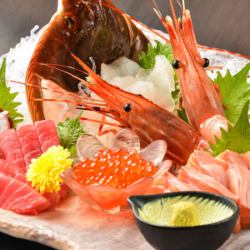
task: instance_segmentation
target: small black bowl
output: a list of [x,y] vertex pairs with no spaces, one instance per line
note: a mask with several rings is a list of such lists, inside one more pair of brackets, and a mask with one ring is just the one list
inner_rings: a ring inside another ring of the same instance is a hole
[[[233,231],[239,215],[239,207],[234,201],[226,197],[202,192],[179,192],[175,193],[163,194],[156,195],[134,196],[129,198],[129,202],[133,210],[134,215],[141,232],[146,240],[156,249],[161,250],[216,250],[228,239]],[[191,197],[213,200],[213,201],[221,203],[232,210],[232,215],[223,220],[211,224],[189,227],[179,227],[161,226],[150,223],[142,219],[139,214],[139,209],[142,209],[145,204],[156,201],[163,198],[173,198],[178,196]]]

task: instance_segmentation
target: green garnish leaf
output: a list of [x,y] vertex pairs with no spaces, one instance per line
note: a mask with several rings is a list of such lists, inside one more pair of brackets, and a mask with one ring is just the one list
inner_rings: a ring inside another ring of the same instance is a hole
[[212,150],[212,154],[215,156],[225,151],[226,150],[230,150],[239,153],[245,153],[249,151],[250,151],[250,133],[249,112],[249,101],[247,101],[244,105],[241,113],[239,117],[239,118],[234,126],[230,125],[229,126],[228,131],[221,129],[222,135],[222,139],[216,138],[216,143],[214,144],[210,144]]
[[156,45],[154,47],[150,42],[148,45],[148,49],[147,53],[143,52],[141,54],[139,58],[139,63],[142,68],[147,69],[153,69],[155,65],[155,57],[158,55],[163,55],[171,62],[172,62],[174,58],[173,56],[173,52],[170,44],[166,44],[164,45],[158,41],[156,41]]
[[11,93],[11,88],[9,87],[7,87],[6,80],[6,58],[4,58],[0,70],[0,110],[2,110],[7,111],[10,119],[12,120],[14,127],[23,121],[23,115],[17,111],[18,105],[19,107],[21,103],[20,102],[16,102],[15,99],[17,97],[18,93]]
[[185,109],[183,108],[179,108],[181,109],[177,109],[177,113],[180,118],[186,122],[189,123],[189,120]]
[[218,84],[220,90],[222,102],[225,110],[225,114],[228,120],[234,124],[238,119],[245,104],[250,98],[250,85],[247,81],[248,75],[250,68],[250,64],[247,64],[239,73],[233,76],[232,75],[228,70],[224,78],[221,73],[218,73],[218,75],[214,82]]
[[58,123],[57,128],[58,133],[60,141],[60,145],[69,150],[70,151],[72,156],[75,156],[76,154],[76,145],[78,138],[85,134],[84,128],[80,121],[80,116],[78,116],[78,117],[74,119],[70,119],[68,118],[63,122]]

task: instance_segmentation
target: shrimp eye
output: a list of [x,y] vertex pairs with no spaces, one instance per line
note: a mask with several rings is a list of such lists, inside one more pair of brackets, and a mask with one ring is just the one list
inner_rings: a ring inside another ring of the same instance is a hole
[[204,62],[203,67],[205,68],[209,66],[210,64],[210,62],[208,58],[204,58]]
[[71,15],[65,15],[64,18],[65,27],[69,30],[73,32],[76,31],[77,27],[77,24],[75,16]]
[[124,107],[125,112],[130,112],[132,109],[132,105],[128,103],[129,104],[125,104]]
[[180,61],[178,60],[174,60],[172,63],[173,68],[175,69],[179,69],[180,67]]

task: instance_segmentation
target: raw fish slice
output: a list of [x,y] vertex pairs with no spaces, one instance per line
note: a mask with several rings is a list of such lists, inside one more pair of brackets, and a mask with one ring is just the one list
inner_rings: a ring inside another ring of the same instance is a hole
[[190,157],[190,158],[187,164],[189,166],[204,174],[208,175],[214,178],[226,187],[228,186],[227,176],[226,173],[227,169],[228,169],[226,164],[224,160],[217,159],[214,157],[209,153],[204,151],[200,151],[196,150]]
[[23,145],[22,147],[22,151],[24,155],[28,154],[33,151],[36,150],[40,152],[41,155],[42,152],[40,148],[40,144],[38,140],[32,140],[34,141],[30,141],[29,144]]
[[53,137],[55,137],[54,133],[49,132],[51,131],[47,131],[45,132],[41,134],[40,133],[38,137],[41,144],[44,142],[49,140]]
[[46,141],[41,144],[41,148],[42,152],[46,152],[49,148],[53,146],[57,146],[59,145],[59,141],[58,137],[52,137],[54,138],[50,138],[50,140]]
[[21,180],[25,180],[26,168],[27,167],[22,165],[18,165],[16,164],[11,162],[5,161],[5,163],[0,163],[0,173],[10,176],[14,178],[17,178]]
[[240,154],[227,150],[229,151],[226,151],[219,156],[219,158],[224,160],[226,163],[231,165],[232,164],[239,166],[245,167],[245,168],[249,169],[250,167],[247,163],[244,157],[245,156]]
[[23,153],[21,149],[15,149],[15,150],[8,152],[6,156],[6,160],[13,162],[12,161],[22,160],[23,158]]
[[55,192],[53,193],[46,193],[42,196],[44,197],[50,202],[51,206],[51,208],[53,208],[60,202],[61,198],[60,194],[59,193],[55,193]]
[[59,192],[61,199],[62,200],[66,198],[69,193],[69,189],[67,185],[66,184],[62,184],[61,187],[60,191]]
[[5,158],[9,152],[11,152],[16,149],[21,149],[21,146],[18,137],[16,133],[12,133],[12,134],[3,138],[0,143],[0,150]]
[[54,122],[50,120],[44,120],[46,121],[42,121],[36,122],[35,126],[38,136],[41,147],[42,152],[46,152],[47,151],[49,147],[59,145],[60,143],[58,136],[56,127]]
[[[46,209],[50,206],[49,202],[37,192],[33,189],[27,184],[14,179],[14,178],[0,174],[0,207],[7,209],[20,214],[37,214],[42,211]],[[11,195],[13,199],[9,199]]]
[[1,142],[4,138],[13,134],[15,134],[15,130],[13,129],[7,129],[9,130],[5,130],[1,132],[0,133],[0,144]]
[[240,199],[240,204],[244,205],[246,207],[250,208],[250,191],[249,193],[250,187],[250,171],[244,167],[239,165],[231,164],[230,163],[228,174],[230,186],[231,191],[237,195]]
[[148,161],[146,162],[151,162],[156,166],[160,163],[161,163],[165,156],[167,151],[167,145],[165,141],[163,140],[157,140],[148,145],[147,147],[142,150],[140,154],[144,160]]
[[191,191],[202,191],[198,189],[198,188],[180,180],[176,177],[170,173],[167,174],[167,180],[166,178],[167,184],[166,183],[167,187],[172,192]]
[[32,131],[30,131],[25,134],[21,136],[19,134],[19,140],[21,144],[24,144],[30,141],[37,140],[38,140],[38,134],[37,136],[36,132]]
[[55,124],[52,120],[45,120],[43,121],[39,121],[35,123],[35,128],[38,134],[41,134],[48,131],[51,131],[52,134],[57,134],[57,130]]
[[21,137],[32,131],[35,131],[34,126],[35,125],[29,124],[28,125],[24,125],[19,127],[17,130],[18,136]]
[[119,149],[123,149],[129,151],[129,152],[134,150],[139,151],[140,149],[140,140],[136,133],[130,129],[122,129],[117,133],[113,139],[112,144],[112,146],[111,146],[113,150]]
[[61,187],[60,191],[56,193],[55,192],[53,193],[46,193],[43,195],[51,204],[51,208],[54,208],[59,202],[67,197],[69,189],[68,188],[65,184],[62,184]]
[[203,191],[208,192],[224,195],[234,200],[238,200],[238,197],[229,190],[223,185],[212,177],[201,173],[190,167],[186,166],[180,170],[179,175],[179,179],[185,182],[194,186]]
[[29,166],[30,162],[31,164],[32,159],[34,159],[38,158],[41,154],[40,148],[39,150],[35,150],[29,153],[24,156],[24,160],[27,166]]
[[246,154],[242,155],[243,159],[247,165],[249,170],[250,170],[250,152],[247,152],[249,153],[244,153]]
[[15,161],[13,161],[13,165],[14,164],[19,166],[19,168],[26,169],[26,162],[25,164],[24,159],[19,159]]

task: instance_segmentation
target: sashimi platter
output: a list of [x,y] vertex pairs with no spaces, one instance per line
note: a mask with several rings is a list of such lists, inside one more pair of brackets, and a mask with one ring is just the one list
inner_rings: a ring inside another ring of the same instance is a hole
[[109,0],[62,0],[50,22],[40,29],[36,26],[28,37],[22,38],[18,45],[0,58],[0,232],[15,237],[34,241],[59,250],[201,250],[250,250],[250,134],[250,89],[249,80],[250,62],[248,57],[219,49],[208,48],[198,44],[190,12],[183,0],[177,12],[173,0],[169,0],[172,15],[165,17],[155,2],[151,1],[153,13],[158,16],[166,32],[156,31],[118,8]]

